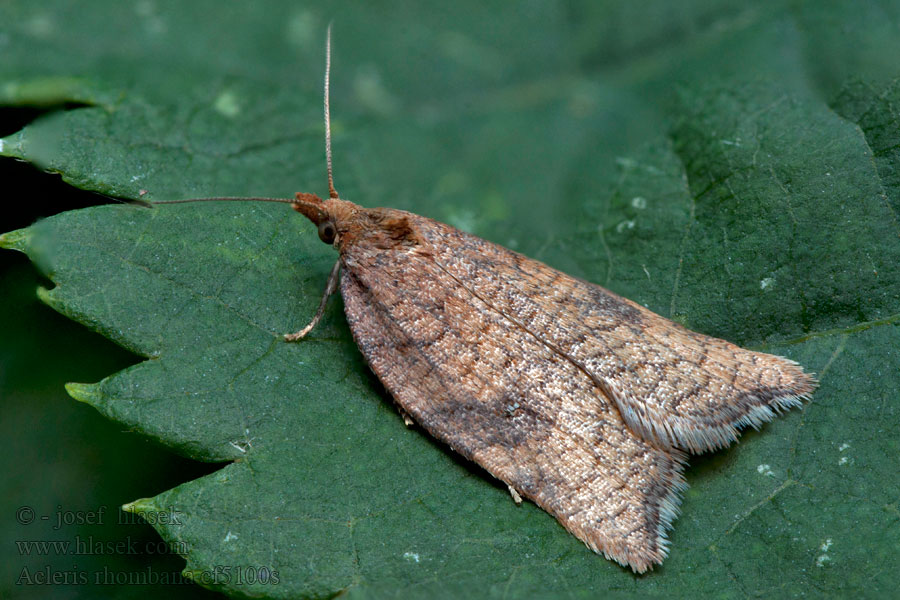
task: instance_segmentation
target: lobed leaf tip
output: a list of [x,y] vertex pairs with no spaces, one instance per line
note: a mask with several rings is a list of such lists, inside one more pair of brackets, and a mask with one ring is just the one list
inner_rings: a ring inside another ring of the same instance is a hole
[[22,156],[19,141],[11,139],[15,136],[17,139],[21,134],[14,134],[11,136],[0,138],[0,156],[5,156],[13,158],[22,158]]
[[185,568],[181,573],[182,577],[190,581],[198,582],[202,575],[203,571],[198,569]]
[[24,252],[30,247],[31,235],[30,228],[24,228],[5,233],[0,236],[0,248],[4,248]]
[[73,383],[71,382],[64,385],[67,392],[73,399],[95,407],[99,406],[100,402],[103,397],[98,384],[91,384]]
[[36,294],[39,300],[45,304],[53,308],[59,312],[63,312],[61,304],[55,296],[54,291],[43,286],[38,286],[37,289]]
[[122,505],[121,508],[124,512],[140,515],[153,512],[160,512],[153,498],[142,498]]

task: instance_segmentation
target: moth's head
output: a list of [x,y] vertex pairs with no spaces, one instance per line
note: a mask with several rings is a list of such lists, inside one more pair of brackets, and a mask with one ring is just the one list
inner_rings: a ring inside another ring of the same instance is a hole
[[387,249],[402,246],[407,248],[422,245],[422,237],[417,233],[408,213],[392,209],[380,208],[366,209],[351,202],[335,198],[323,200],[314,194],[298,193],[292,207],[305,216],[316,225],[320,239],[342,252],[347,251],[353,245],[364,245],[371,249]]
[[337,246],[350,229],[360,210],[360,207],[351,202],[345,201],[338,198],[330,198],[324,201],[315,194],[305,193],[297,193],[291,207],[305,216],[317,227],[319,237],[324,243]]

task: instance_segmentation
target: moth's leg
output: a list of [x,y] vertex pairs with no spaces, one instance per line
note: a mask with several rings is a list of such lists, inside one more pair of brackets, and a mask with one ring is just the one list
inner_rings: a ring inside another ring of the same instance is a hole
[[396,406],[406,426],[409,427],[413,426],[415,423],[413,419],[409,415],[398,403]]
[[324,314],[326,304],[329,298],[336,290],[339,277],[341,263],[340,258],[335,264],[330,273],[326,287],[317,311],[310,323],[298,332],[284,335],[285,341],[292,342],[298,341],[310,332],[320,321]]
[[508,489],[513,501],[517,505],[521,504],[523,500],[517,491],[510,485],[508,485]]

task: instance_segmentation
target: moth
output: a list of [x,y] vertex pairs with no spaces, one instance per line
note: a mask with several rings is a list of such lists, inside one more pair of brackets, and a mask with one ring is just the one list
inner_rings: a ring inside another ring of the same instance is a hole
[[284,337],[289,341],[300,341],[321,320],[327,299],[340,287],[347,321],[360,351],[395,401],[405,421],[419,426],[508,485],[513,500],[529,499],[549,513],[591,549],[642,574],[667,555],[667,536],[686,485],[682,474],[687,453],[700,453],[724,447],[737,440],[739,428],[760,425],[811,396],[816,380],[792,360],[740,348],[726,341],[696,333],[600,286],[569,276],[537,261],[429,218],[391,208],[365,208],[339,197],[333,183],[328,98],[331,47],[329,27],[325,71],[325,134],[329,199],[299,192],[293,200],[271,198],[237,199],[287,202],[316,226],[319,238],[339,253],[315,317],[302,331]]

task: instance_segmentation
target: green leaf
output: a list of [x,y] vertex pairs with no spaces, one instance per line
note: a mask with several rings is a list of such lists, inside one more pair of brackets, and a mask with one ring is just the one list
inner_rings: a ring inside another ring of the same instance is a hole
[[113,419],[195,459],[232,462],[213,474],[128,505],[185,553],[189,578],[232,595],[277,597],[490,596],[596,596],[611,590],[636,596],[719,597],[885,594],[896,587],[900,532],[897,491],[900,277],[899,37],[900,7],[895,3],[720,2],[534,5],[512,12],[507,5],[329,6],[270,2],[226,9],[215,3],[80,6],[68,27],[66,3],[7,4],[0,98],[9,103],[87,105],[49,113],[3,141],[0,153],[33,161],[81,187],[124,197],[160,200],[211,195],[275,195],[325,188],[319,94],[325,25],[336,20],[332,101],[336,183],[343,197],[367,206],[394,206],[438,218],[624,294],[696,330],[795,359],[820,376],[815,399],[726,450],[690,460],[689,485],[664,566],[641,578],[592,553],[534,505],[513,505],[503,487],[402,420],[357,351],[335,299],[320,326],[300,344],[285,344],[280,335],[301,328],[315,311],[334,255],[302,217],[279,205],[107,206],[66,213],[0,238],[0,245],[25,251],[57,286],[40,294],[49,305],[148,359],[95,384],[69,384],[69,393]]

